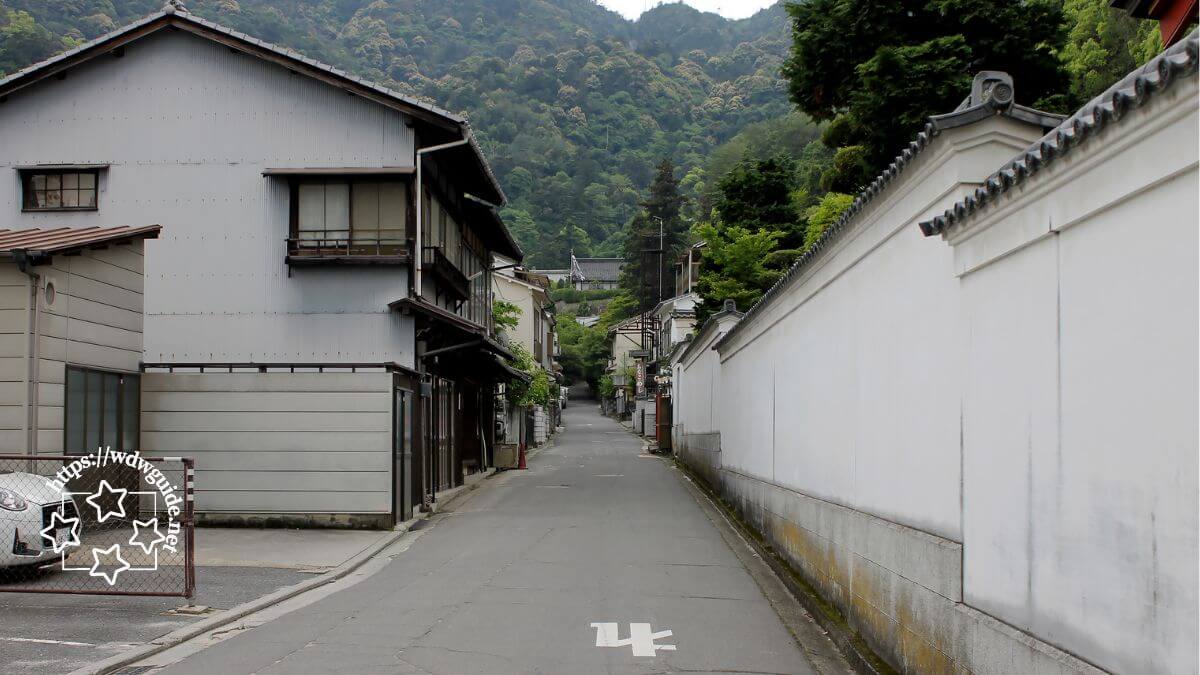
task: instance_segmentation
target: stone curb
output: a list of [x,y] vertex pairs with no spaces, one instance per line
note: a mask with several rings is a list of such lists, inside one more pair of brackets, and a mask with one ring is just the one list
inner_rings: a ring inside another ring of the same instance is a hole
[[142,660],[257,612],[348,576],[383,550],[395,543],[418,523],[445,509],[476,489],[486,480],[497,474],[493,472],[471,483],[443,492],[440,500],[434,503],[432,511],[404,522],[397,526],[392,533],[331,570],[310,580],[286,587],[229,609],[215,616],[192,623],[152,640],[142,648],[116,655],[105,660],[72,671],[69,675],[103,675]]

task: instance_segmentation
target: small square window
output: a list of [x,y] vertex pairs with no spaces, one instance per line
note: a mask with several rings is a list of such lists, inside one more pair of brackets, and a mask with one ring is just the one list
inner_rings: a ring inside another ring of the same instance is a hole
[[24,210],[95,210],[97,206],[98,170],[48,170],[31,169],[21,171],[23,198],[22,202]]

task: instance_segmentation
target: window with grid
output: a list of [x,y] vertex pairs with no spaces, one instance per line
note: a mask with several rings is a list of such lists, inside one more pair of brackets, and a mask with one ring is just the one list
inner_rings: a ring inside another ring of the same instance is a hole
[[98,170],[70,171],[48,170],[28,170],[21,172],[23,195],[23,209],[41,211],[97,210]]
[[397,181],[307,181],[299,183],[295,189],[295,236],[301,246],[328,248],[352,247],[356,249],[378,250],[382,247],[394,247],[404,244],[407,201],[405,184]]

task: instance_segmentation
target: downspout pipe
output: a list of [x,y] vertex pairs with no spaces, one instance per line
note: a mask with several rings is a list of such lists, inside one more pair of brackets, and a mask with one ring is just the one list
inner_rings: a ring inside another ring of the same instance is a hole
[[26,430],[26,450],[29,455],[36,455],[38,450],[38,418],[40,367],[40,306],[39,293],[41,276],[32,270],[33,260],[27,250],[14,250],[12,254],[19,270],[29,277],[30,285],[29,308],[29,319],[26,332],[28,339],[26,346],[26,417],[25,422]]
[[471,142],[467,131],[462,139],[448,143],[417,149],[416,154],[416,230],[414,260],[414,295],[420,297],[423,292],[422,280],[423,260],[423,174],[423,159],[426,155],[441,151],[463,146]]

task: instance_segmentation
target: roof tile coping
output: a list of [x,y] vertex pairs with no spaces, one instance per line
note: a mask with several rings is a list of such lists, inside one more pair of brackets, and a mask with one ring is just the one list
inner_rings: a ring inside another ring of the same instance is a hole
[[[740,322],[747,314],[737,310],[733,301],[727,299],[722,310],[711,315],[706,320],[695,332],[686,337],[687,347],[679,355],[679,361],[686,359],[693,351],[710,328],[717,325],[722,318],[732,317]],[[721,341],[713,345],[713,349],[717,348]],[[736,330],[737,324],[730,332]]]
[[919,224],[924,236],[942,234],[953,225],[964,222],[998,200],[1004,194],[1113,123],[1118,123],[1127,117],[1127,113],[1144,105],[1156,94],[1166,90],[1182,77],[1196,74],[1200,44],[1200,29],[1165,50],[1142,67],[1132,72],[1107,89],[990,176],[983,185],[941,214]]
[[[953,112],[930,116],[922,130],[879,176],[859,193],[848,209],[798,258],[784,275],[756,302],[744,314],[741,321],[718,341],[714,348],[720,348],[740,332],[746,322],[773,301],[774,297],[816,258],[820,256],[879,195],[944,131],[976,122],[994,116],[1002,116],[1033,124],[1048,125],[1062,121],[1065,116],[1037,110],[1012,102],[1011,89],[1000,99],[988,97],[975,103],[970,97]],[[1011,79],[1006,74],[995,71],[984,71],[976,76],[973,90],[985,78],[1002,78],[1011,85]]]

